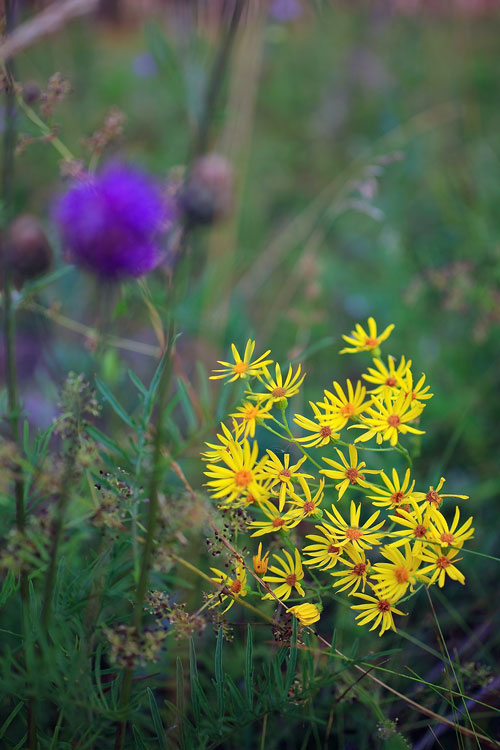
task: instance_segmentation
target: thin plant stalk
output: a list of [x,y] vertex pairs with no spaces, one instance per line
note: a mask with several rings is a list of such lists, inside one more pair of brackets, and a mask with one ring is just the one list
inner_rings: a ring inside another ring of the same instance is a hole
[[[17,375],[15,345],[15,313],[12,303],[12,283],[10,269],[5,252],[2,265],[3,285],[3,334],[8,406],[9,410],[8,417],[12,439],[21,454],[23,448],[20,424],[20,405],[17,384]],[[14,66],[12,60],[6,60],[4,69],[6,78],[3,147],[3,161],[1,173],[1,194],[4,206],[4,220],[6,225],[12,213],[14,176],[14,160],[17,137],[16,126],[16,99],[14,83]],[[16,512],[16,525],[19,532],[24,532],[26,518],[25,511],[24,482],[21,472],[17,470],[14,485]],[[35,750],[37,743],[34,699],[30,697],[27,702],[27,726],[26,747],[30,750]],[[28,599],[28,578],[26,572],[22,571],[20,577],[21,616],[24,635],[28,637],[28,627],[26,621],[26,610]],[[5,0],[4,9],[7,34],[13,30],[15,18],[15,0]]]

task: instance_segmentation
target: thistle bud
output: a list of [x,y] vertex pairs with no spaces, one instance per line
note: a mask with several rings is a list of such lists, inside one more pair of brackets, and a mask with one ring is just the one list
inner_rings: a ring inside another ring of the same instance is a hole
[[26,104],[31,105],[35,103],[39,99],[41,92],[39,85],[33,81],[27,81],[22,87],[22,95],[23,99]]
[[225,157],[215,153],[202,156],[194,165],[188,177],[180,197],[180,203],[188,221],[194,224],[210,224],[227,216],[230,212],[232,201],[233,176],[231,165]]
[[8,232],[5,250],[5,262],[11,270],[14,282],[19,289],[25,281],[36,277],[48,271],[52,262],[52,249],[41,224],[36,217],[28,214],[23,214],[13,221]]

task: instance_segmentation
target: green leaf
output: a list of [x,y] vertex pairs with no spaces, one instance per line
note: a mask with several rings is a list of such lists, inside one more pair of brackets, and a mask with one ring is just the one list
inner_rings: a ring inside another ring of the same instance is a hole
[[127,414],[125,410],[108,388],[100,379],[96,377],[96,386],[103,397],[110,405],[119,418],[131,428],[135,430],[136,426],[131,417]]
[[181,745],[185,747],[185,740],[184,717],[185,712],[184,699],[184,679],[183,668],[181,659],[177,656],[176,663],[176,685],[177,707],[177,713],[179,729],[179,733],[181,741]]
[[244,676],[247,701],[250,708],[253,708],[254,686],[253,653],[253,634],[250,624],[247,627],[247,641],[246,648],[245,671]]
[[20,701],[11,712],[2,725],[0,729],[0,739],[3,737],[9,726],[19,712],[24,706],[24,702]]
[[10,569],[7,573],[0,592],[0,607],[2,607],[19,588],[19,582],[16,582],[15,576]]
[[196,722],[199,723],[201,718],[200,704],[197,692],[195,688],[195,684],[198,679],[198,673],[194,640],[191,636],[189,643],[190,674],[190,683],[191,703]]
[[218,632],[215,655],[215,676],[216,678],[214,682],[216,690],[217,706],[218,713],[221,718],[224,714],[225,709],[224,692],[224,685],[222,661],[222,654],[223,632],[222,627],[220,627]]
[[294,616],[292,626],[292,636],[289,653],[287,661],[287,665],[285,685],[287,695],[295,677],[297,658],[297,618]]
[[150,420],[160,382],[166,367],[171,357],[171,353],[176,341],[180,334],[177,334],[169,343],[159,362],[151,381],[147,396],[145,399],[144,408],[144,423],[147,424]]
[[148,391],[140,379],[132,370],[128,369],[127,373],[129,377],[132,382],[143,396],[147,396]]
[[128,462],[129,458],[127,454],[122,450],[118,444],[103,433],[99,429],[92,425],[88,425],[86,429],[87,433],[97,442],[101,443],[105,447],[112,452],[120,456]]
[[136,750],[147,750],[147,747],[144,742],[136,727],[133,724],[132,728]]
[[179,395],[181,405],[187,421],[188,429],[190,433],[195,431],[198,424],[198,420],[195,412],[185,384],[180,378],[176,378],[177,388]]
[[160,748],[164,749],[167,745],[166,740],[166,735],[164,730],[163,725],[153,693],[149,687],[147,689],[154,728],[156,733],[156,736],[160,744]]

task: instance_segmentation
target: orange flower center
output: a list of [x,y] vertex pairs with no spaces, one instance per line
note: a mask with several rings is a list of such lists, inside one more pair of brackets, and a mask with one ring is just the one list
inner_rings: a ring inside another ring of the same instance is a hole
[[246,496],[245,501],[248,504],[253,504],[257,502],[257,499],[250,493]]
[[393,377],[391,376],[386,379],[385,384],[390,387],[394,387],[397,383],[396,379]]
[[346,537],[351,541],[360,539],[363,535],[363,531],[359,529],[351,528],[347,528],[345,532]]
[[327,426],[323,426],[320,431],[320,435],[323,437],[327,437],[331,436],[332,432],[331,428]]
[[400,424],[400,419],[398,415],[390,415],[387,419],[387,424],[388,422],[389,426],[397,428]]
[[253,480],[253,476],[251,472],[243,469],[235,473],[234,477],[234,481],[237,486],[241,487],[245,487],[249,485]]
[[237,594],[241,591],[242,585],[241,581],[238,579],[236,579],[232,581],[230,589],[233,594]]
[[390,602],[386,600],[380,600],[377,605],[377,609],[382,613],[390,611],[391,607]]
[[437,559],[436,563],[436,567],[440,569],[444,569],[448,567],[451,563],[451,562],[446,556],[442,556]]
[[291,473],[290,470],[285,469],[281,471],[279,475],[281,477],[283,477],[282,481],[285,481],[291,477]]
[[281,518],[274,518],[271,525],[276,528],[280,528],[285,524],[285,520]]
[[442,503],[442,499],[436,491],[431,487],[429,491],[426,495],[426,501],[430,503],[435,505],[437,508]]
[[350,468],[346,470],[345,475],[349,480],[353,484],[357,482],[358,478],[362,478],[362,477],[359,473],[356,468],[352,467],[350,467]]
[[303,509],[305,513],[312,513],[316,510],[316,506],[314,501],[309,501],[304,503]]
[[377,347],[379,342],[378,341],[376,338],[368,337],[365,342],[365,346],[372,347]]
[[233,371],[237,374],[242,374],[246,372],[248,368],[248,364],[246,362],[242,361],[237,363],[233,366]]
[[244,414],[244,419],[248,420],[252,420],[256,418],[258,414],[258,409],[255,407],[250,407]]
[[407,569],[403,568],[397,568],[394,572],[396,579],[399,584],[407,583],[409,579],[409,573]]
[[355,576],[363,577],[365,573],[367,567],[365,563],[358,563],[353,567],[352,572]]
[[297,577],[295,574],[291,574],[286,577],[286,582],[289,586],[293,586],[295,585],[297,581]]
[[397,491],[391,495],[391,499],[392,503],[396,505],[400,504],[404,497],[404,493],[401,491]]
[[451,533],[442,533],[440,538],[442,539],[440,540],[448,544],[452,544],[455,538],[453,534]]
[[352,417],[356,412],[356,407],[353,403],[348,402],[342,406],[340,410],[340,414],[344,417]]
[[278,398],[282,398],[286,396],[286,389],[282,387],[276,387],[271,391],[271,395],[274,397]]
[[338,554],[340,550],[340,548],[331,544],[330,544],[328,548],[327,552],[331,554]]
[[421,538],[425,536],[427,532],[427,528],[421,524],[419,524],[415,527],[414,532],[414,536],[418,538]]

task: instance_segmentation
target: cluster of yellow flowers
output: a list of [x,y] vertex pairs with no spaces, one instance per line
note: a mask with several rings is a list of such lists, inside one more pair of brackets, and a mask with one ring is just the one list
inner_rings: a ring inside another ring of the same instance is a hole
[[[311,591],[318,604],[306,601],[288,610],[307,626],[320,619],[321,601],[313,586],[319,582],[312,570],[331,571],[333,588],[361,600],[352,606],[359,625],[372,624],[370,629],[395,630],[393,615],[405,615],[396,605],[416,592],[416,584],[443,586],[447,578],[464,584],[464,576],[456,566],[463,544],[473,536],[472,516],[460,525],[460,511],[457,506],[449,523],[442,511],[444,497],[468,498],[441,493],[445,478],[424,492],[416,491],[409,467],[402,473],[367,467],[357,451],[393,450],[411,463],[407,450],[400,443],[401,435],[425,433],[416,426],[428,400],[433,396],[423,374],[415,385],[410,360],[381,357],[380,344],[390,336],[393,324],[378,335],[375,320],[369,317],[367,331],[359,323],[350,336],[342,336],[349,345],[339,353],[369,352],[373,363],[355,384],[347,380],[345,389],[336,380],[320,401],[310,402],[311,416],[295,414],[292,421],[307,434],[294,437],[287,420],[288,400],[297,394],[305,378],[300,366],[284,371],[268,357],[270,350],[253,360],[255,341],[248,341],[242,358],[233,344],[234,362],[221,362],[212,379],[243,380],[248,384],[243,402],[231,416],[231,428],[222,423],[217,443],[208,443],[204,455],[208,490],[221,507],[246,507],[255,519],[249,521],[250,536],[281,535],[282,554],[273,553],[274,565],[269,565],[269,551],[262,555],[262,541],[253,559],[254,570],[283,602],[294,596],[308,599],[303,586],[305,565],[313,580]],[[230,600],[225,612],[235,601],[249,592],[245,566],[239,561],[233,577],[213,567],[214,579],[225,591],[218,601]],[[297,460],[285,452],[281,458],[271,449],[262,454],[254,437],[257,423],[297,448],[303,455]],[[348,493],[363,493],[363,499],[350,499],[349,511],[341,512],[333,502],[328,510],[324,505],[325,492],[338,502]],[[386,448],[368,448],[363,444],[373,438]],[[351,428],[362,431],[354,440],[347,440]],[[262,599],[274,599],[269,590]],[[369,560],[377,552],[378,562]],[[368,515],[370,504],[377,509]],[[328,447],[330,455],[322,455]]]

